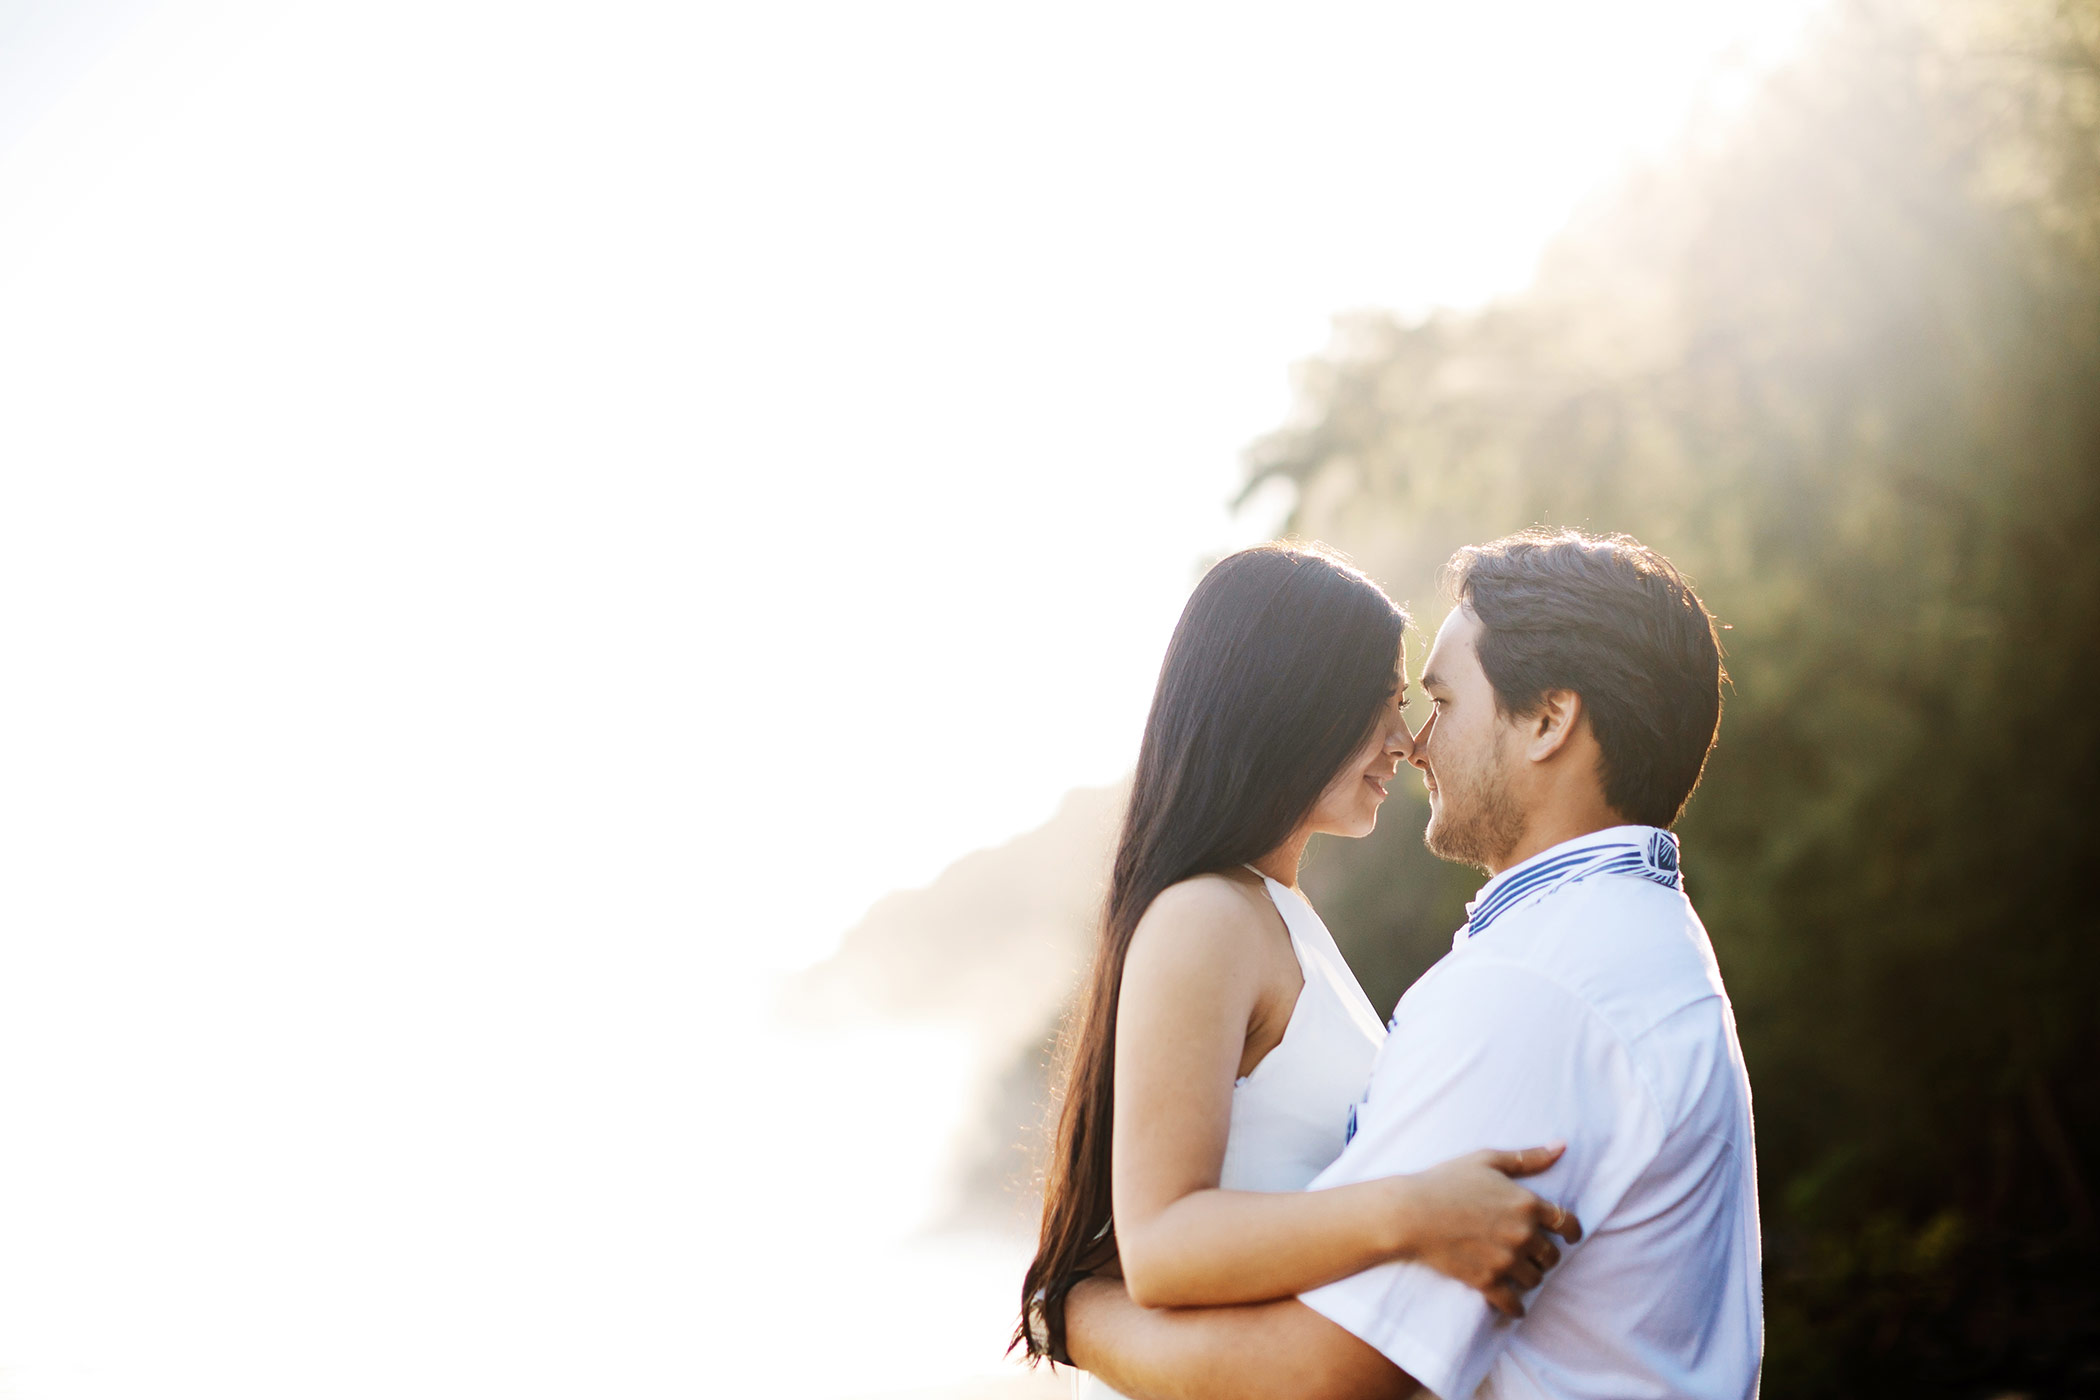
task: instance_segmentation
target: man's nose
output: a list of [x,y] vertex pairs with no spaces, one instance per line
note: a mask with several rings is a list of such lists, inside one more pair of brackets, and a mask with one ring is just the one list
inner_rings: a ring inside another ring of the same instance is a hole
[[1421,728],[1412,735],[1404,758],[1408,763],[1426,772],[1427,765],[1426,758],[1427,747],[1436,721],[1436,716],[1433,711]]

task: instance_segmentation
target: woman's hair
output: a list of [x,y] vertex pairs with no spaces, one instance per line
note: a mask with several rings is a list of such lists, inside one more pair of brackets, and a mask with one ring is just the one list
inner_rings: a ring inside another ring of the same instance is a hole
[[1164,889],[1198,874],[1236,869],[1277,849],[1308,819],[1320,795],[1368,736],[1399,681],[1394,666],[1408,616],[1362,573],[1319,548],[1270,543],[1228,556],[1203,576],[1181,615],[1164,660],[1144,734],[1112,873],[1092,973],[1066,1029],[1063,1088],[1045,1186],[1039,1248],[1022,1284],[1023,1313],[1014,1341],[1032,1358],[1064,1356],[1064,1296],[1074,1282],[1116,1256],[1111,1210],[1113,1067],[1120,986],[1133,931],[1148,906]]

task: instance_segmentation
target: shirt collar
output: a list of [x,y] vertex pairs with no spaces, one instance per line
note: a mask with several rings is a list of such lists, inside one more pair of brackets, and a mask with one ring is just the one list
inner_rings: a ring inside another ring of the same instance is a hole
[[1554,846],[1493,877],[1466,906],[1468,921],[1453,943],[1478,934],[1505,911],[1588,875],[1601,873],[1633,875],[1682,890],[1678,839],[1669,831],[1631,823],[1591,832]]

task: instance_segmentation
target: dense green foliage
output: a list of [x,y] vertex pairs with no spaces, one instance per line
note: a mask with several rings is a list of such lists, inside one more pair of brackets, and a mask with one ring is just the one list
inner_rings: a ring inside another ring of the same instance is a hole
[[[2100,758],[2100,3],[1928,6],[1842,10],[1757,96],[1581,220],[1524,296],[1468,316],[1353,319],[1304,379],[1302,420],[1254,449],[1249,487],[1274,477],[1297,484],[1296,532],[1340,545],[1435,619],[1426,581],[1453,547],[1539,521],[1632,533],[1684,566],[1723,623],[1733,681],[1719,747],[1683,823],[1685,868],[1734,997],[1756,1094],[1769,1320],[1768,1396],[2100,1395],[2100,1278],[2093,1167],[2100,1162],[2100,825],[2093,817]],[[1387,1000],[1443,949],[1477,880],[1413,849],[1421,819],[1396,803],[1377,839],[1325,845],[1308,877],[1375,994]]]

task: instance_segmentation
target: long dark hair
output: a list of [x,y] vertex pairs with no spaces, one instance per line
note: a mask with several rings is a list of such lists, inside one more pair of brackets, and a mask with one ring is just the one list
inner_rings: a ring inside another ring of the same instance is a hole
[[1063,1085],[1054,1144],[1047,1166],[1039,1249],[1024,1278],[1022,1319],[1014,1340],[1031,1358],[1064,1356],[1064,1296],[1074,1282],[1116,1257],[1111,1211],[1113,1068],[1120,985],[1133,930],[1160,892],[1197,874],[1230,870],[1274,851],[1309,817],[1320,795],[1368,736],[1399,680],[1394,665],[1408,616],[1362,573],[1320,548],[1269,544],[1236,553],[1216,564],[1197,585],[1170,641],[1147,722],[1113,868],[1093,969],[1066,1032]]

